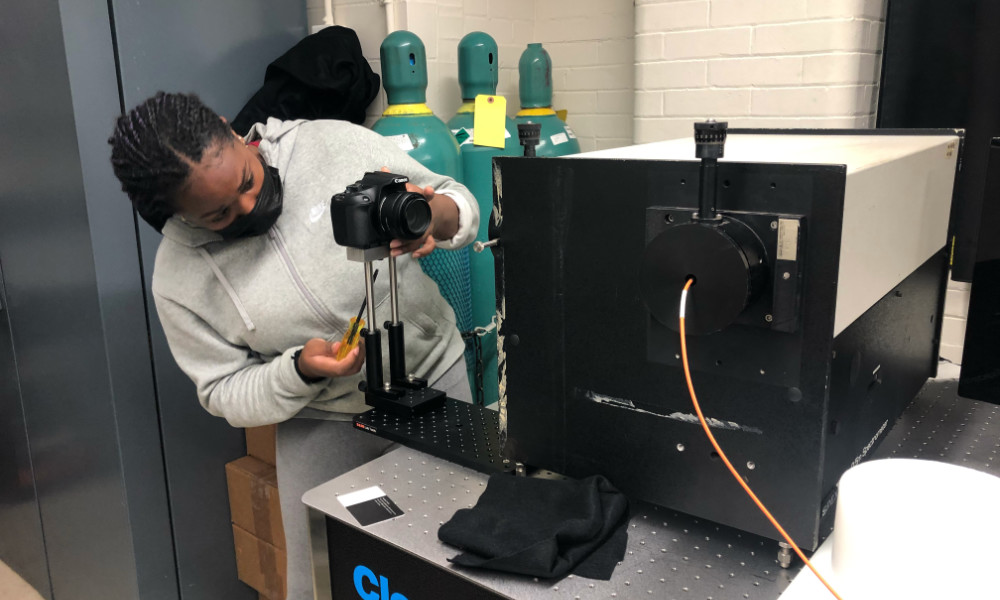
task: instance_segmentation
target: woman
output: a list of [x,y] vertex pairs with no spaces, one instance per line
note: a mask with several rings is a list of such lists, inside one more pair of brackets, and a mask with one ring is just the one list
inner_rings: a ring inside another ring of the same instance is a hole
[[[435,247],[458,248],[474,240],[479,218],[476,202],[464,186],[429,171],[379,135],[350,123],[337,121],[270,121],[254,125],[244,139],[234,133],[223,119],[192,95],[159,93],[120,118],[110,139],[113,169],[140,216],[164,235],[155,260],[152,289],[159,316],[177,364],[195,382],[201,404],[237,428],[277,423],[277,470],[288,561],[288,599],[312,598],[307,515],[300,499],[304,491],[379,456],[389,443],[351,428],[351,416],[367,409],[358,387],[364,355],[362,347],[337,360],[339,341],[364,298],[363,264],[346,260],[346,249],[334,243],[329,210],[330,198],[369,172],[383,168],[409,177],[408,190],[423,194],[432,206],[432,223],[424,238],[389,245],[397,260],[400,317],[406,330],[406,368],[452,397],[472,401],[462,355],[464,347],[452,312],[435,285],[409,256],[426,256]],[[387,317],[388,276],[375,283],[378,313]]]

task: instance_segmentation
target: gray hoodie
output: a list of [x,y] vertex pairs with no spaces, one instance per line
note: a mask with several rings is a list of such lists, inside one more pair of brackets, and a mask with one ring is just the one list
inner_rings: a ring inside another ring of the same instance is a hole
[[[429,185],[455,199],[460,214],[458,234],[437,246],[456,249],[473,241],[478,225],[478,207],[469,190],[449,178],[432,173],[377,133],[342,121],[269,121],[254,126],[246,139],[260,140],[259,149],[268,164],[279,169],[284,191],[283,212],[266,235],[227,241],[213,231],[188,226],[175,215],[165,224],[155,263],[152,288],[157,310],[175,360],[196,385],[200,402],[212,414],[226,418],[234,426],[254,426],[284,421],[301,412],[342,420],[367,408],[357,386],[363,374],[307,384],[295,372],[292,356],[310,337],[339,340],[364,299],[363,264],[346,260],[345,249],[334,242],[329,209],[331,196],[362,177],[363,173],[385,166],[422,187]],[[433,382],[461,357],[464,349],[453,311],[410,254],[397,259],[400,318],[404,322],[407,371]],[[378,323],[389,319],[387,265],[379,262],[384,271],[375,284]],[[388,375],[388,350],[383,340],[384,371]]]

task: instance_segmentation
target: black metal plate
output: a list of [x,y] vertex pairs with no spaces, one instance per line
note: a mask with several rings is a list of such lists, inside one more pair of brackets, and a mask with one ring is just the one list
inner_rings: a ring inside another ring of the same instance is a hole
[[[498,228],[503,259],[497,261],[497,291],[503,294],[509,448],[516,461],[578,477],[600,472],[631,496],[767,535],[775,534],[719,464],[698,425],[690,423],[691,405],[677,355],[681,349],[675,335],[664,339],[665,361],[647,361],[648,314],[639,292],[638,267],[645,248],[647,208],[656,207],[696,208],[698,163],[681,161],[500,158],[495,212],[504,216]],[[719,333],[689,339],[696,385],[705,415],[736,426],[716,431],[722,445],[742,465],[753,464],[748,475],[759,494],[771,501],[797,539],[818,543],[818,515],[823,495],[816,474],[821,468],[828,367],[831,353],[845,179],[844,166],[726,163],[719,166],[718,211],[797,215],[810,225],[800,248],[807,263],[801,272],[800,326],[793,333],[742,325],[725,331],[726,344]],[[740,365],[740,377],[721,372]]]
[[[948,253],[943,248],[836,337],[830,371],[830,398],[827,415],[827,431],[824,457],[823,490],[832,490],[842,472],[872,450],[892,427],[898,416],[918,393],[927,378],[935,375],[942,296],[948,267]],[[893,332],[905,331],[905,336]]]
[[[805,260],[801,237],[804,232],[804,224],[801,215],[770,213],[753,213],[741,211],[720,211],[720,215],[738,220],[749,226],[758,237],[764,248],[768,282],[759,295],[734,322],[739,324],[794,333],[798,326],[798,296],[801,283],[798,273],[793,277],[791,271]],[[654,206],[647,209],[646,242],[672,227],[691,222],[697,211],[691,208]],[[797,261],[777,261],[778,235],[778,220],[793,220],[799,224],[799,244],[796,249]],[[787,307],[785,318],[781,321],[774,319],[775,304],[779,299],[775,285],[784,281],[788,282],[778,290],[790,296],[780,299]],[[782,272],[790,272],[787,280],[781,278]]]
[[[756,383],[763,383],[793,387],[799,385],[800,371],[799,338],[795,336],[761,336],[755,329],[768,329],[788,333],[797,333],[800,317],[801,267],[806,259],[803,245],[804,221],[799,215],[772,213],[751,213],[740,211],[721,211],[720,214],[739,220],[751,227],[765,248],[766,283],[760,294],[728,328],[707,336],[697,336],[697,341],[688,346],[692,370],[716,377],[721,375],[739,378]],[[649,315],[647,333],[647,360],[680,368],[680,350],[676,327],[668,327]],[[647,241],[672,227],[692,221],[695,209],[656,206],[647,209],[646,237]],[[778,234],[777,225],[779,220],[793,220],[799,224],[797,259],[777,261]],[[745,360],[745,349],[753,346],[758,359],[751,361]],[[788,273],[788,280],[782,278],[782,273]]]
[[423,414],[438,408],[443,404],[446,397],[444,392],[431,388],[421,388],[408,391],[399,398],[387,398],[374,393],[366,393],[366,403],[383,412],[402,418],[412,418],[418,415]]
[[502,441],[498,413],[494,410],[447,398],[442,406],[411,419],[392,415],[376,408],[355,417],[354,427],[482,472],[513,472],[514,463],[506,461],[501,452]]

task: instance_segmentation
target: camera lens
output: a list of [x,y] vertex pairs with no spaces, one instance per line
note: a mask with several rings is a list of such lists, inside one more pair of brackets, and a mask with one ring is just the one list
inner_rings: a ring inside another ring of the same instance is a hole
[[383,230],[391,239],[410,240],[419,238],[425,233],[431,222],[431,209],[425,198],[420,194],[409,192],[386,193],[379,209],[379,222]]

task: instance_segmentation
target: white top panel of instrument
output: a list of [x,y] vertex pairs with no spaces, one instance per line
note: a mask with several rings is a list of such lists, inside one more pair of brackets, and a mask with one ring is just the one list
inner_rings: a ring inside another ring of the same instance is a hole
[[[957,151],[958,136],[936,135],[853,135],[773,134],[730,134],[725,143],[725,156],[719,161],[769,163],[821,164],[846,165],[849,173],[894,161],[905,156],[954,142]],[[692,135],[684,138],[571,155],[567,158],[637,159],[650,160],[696,160],[694,139]]]

